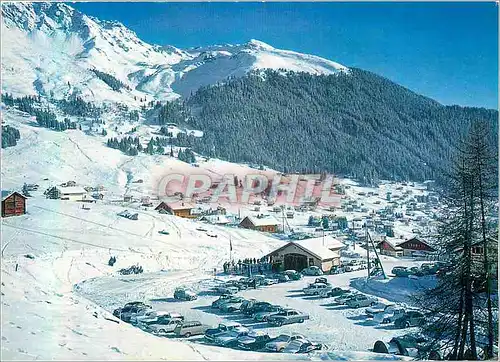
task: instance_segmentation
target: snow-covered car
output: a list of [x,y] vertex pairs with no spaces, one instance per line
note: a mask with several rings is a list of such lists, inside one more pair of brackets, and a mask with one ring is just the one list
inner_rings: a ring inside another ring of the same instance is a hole
[[293,309],[284,309],[284,310],[272,316],[268,317],[268,323],[277,326],[281,326],[287,324],[299,323],[303,323],[304,321],[309,319],[309,315],[298,311]]
[[296,271],[294,270],[286,270],[282,273],[284,274],[290,278],[290,280],[300,280],[302,277],[302,275]]
[[[245,328],[240,323],[234,322],[224,322],[226,323],[221,323],[215,328],[211,328],[205,331],[205,332],[204,336],[206,340],[212,342],[215,338],[218,335],[232,330],[237,329],[241,330]],[[248,329],[247,327],[247,331],[249,331]]]
[[220,309],[223,305],[227,304],[240,303],[241,303],[245,300],[241,297],[237,296],[231,296],[227,298],[220,298],[212,303],[212,308],[216,309]]
[[151,309],[152,307],[142,302],[137,301],[135,302],[130,302],[125,304],[124,307],[118,308],[113,311],[113,315],[116,317],[120,318],[121,313],[128,313],[128,312],[140,310],[142,308]]
[[192,291],[182,288],[177,288],[174,292],[174,299],[180,300],[191,301],[197,299],[197,294]]
[[222,294],[218,299],[213,302],[212,301],[211,307],[215,309],[218,309],[221,304],[226,301],[233,297],[232,295],[228,294]]
[[244,350],[249,350],[256,351],[261,349],[265,347],[266,343],[268,343],[272,338],[266,333],[262,331],[251,331],[245,336],[240,337],[235,341],[236,348]]
[[302,339],[305,340],[305,337],[301,335],[292,335],[282,334],[265,345],[265,349],[268,351],[277,352],[281,352],[293,341],[298,339]]
[[283,310],[282,306],[276,305],[272,305],[265,311],[258,312],[253,315],[253,319],[258,322],[262,322],[267,321],[270,316],[277,314]]
[[210,237],[217,238],[218,236],[215,232],[211,231],[207,231],[206,234],[206,235]]
[[178,313],[174,312],[167,313],[163,314],[165,312],[161,312],[161,314],[156,316],[157,317],[153,318],[143,319],[138,322],[138,326],[143,329],[148,327],[148,325],[157,324],[165,324],[170,322],[170,320],[175,319],[184,320],[184,316]]
[[329,284],[321,283],[314,283],[307,286],[307,287],[303,289],[303,293],[306,295],[318,295],[322,292],[329,291],[332,289],[332,285],[328,283]]
[[315,266],[311,266],[302,270],[302,274],[310,276],[318,276],[323,275],[323,272],[319,267]]
[[380,313],[390,313],[396,306],[393,304],[389,304],[381,302],[378,302],[365,309],[365,314],[369,317],[373,317],[375,314]]
[[401,308],[395,308],[391,311],[386,313],[385,312],[381,313],[378,313],[373,316],[374,321],[377,321],[382,324],[387,324],[395,322],[398,319],[402,317],[406,313],[405,309]]
[[236,344],[238,338],[245,336],[250,332],[247,328],[235,328],[233,330],[216,335],[213,341],[216,345],[227,347],[231,346]]
[[229,286],[223,285],[218,287],[214,290],[218,293],[222,295],[231,295],[236,294],[239,290],[239,288],[234,286]]
[[236,297],[236,298],[228,300],[227,302],[223,303],[219,306],[219,310],[223,312],[234,312],[240,309],[241,306],[245,299],[241,297]]
[[131,315],[130,322],[131,324],[144,323],[146,323],[150,321],[155,321],[159,318],[157,317],[168,313],[166,312],[160,312],[155,310],[146,309],[142,310],[138,313],[132,316]]
[[267,286],[276,284],[279,282],[275,279],[269,278],[265,278],[262,283],[262,285],[263,285]]
[[353,308],[366,307],[376,303],[376,300],[375,300],[364,295],[359,295],[355,297],[346,301],[346,305],[351,308]]
[[339,296],[334,298],[334,301],[338,304],[345,304],[347,301],[348,300],[360,294],[359,292],[349,290]]
[[197,227],[196,229],[197,231],[206,232],[208,231],[206,228],[202,227]]
[[319,277],[315,279],[315,280],[316,285],[318,283],[329,284],[329,283],[326,277]]
[[177,326],[182,324],[184,320],[178,319],[170,319],[164,323],[147,325],[146,330],[154,334],[161,334],[172,333],[177,327]]

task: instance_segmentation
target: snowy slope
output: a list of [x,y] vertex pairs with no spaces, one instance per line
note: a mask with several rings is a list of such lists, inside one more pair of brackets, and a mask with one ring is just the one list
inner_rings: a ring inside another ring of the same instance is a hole
[[[3,81],[2,90],[19,95],[29,94],[54,95],[57,99],[72,95],[79,95],[89,100],[106,101],[134,102],[134,96],[138,99],[145,96],[163,100],[189,95],[200,87],[223,81],[230,76],[241,76],[254,69],[282,69],[320,74],[332,74],[349,69],[339,64],[319,57],[277,49],[256,40],[240,45],[214,46],[183,51],[171,46],[162,47],[148,44],[139,39],[135,33],[118,22],[102,21],[85,15],[62,3],[2,3],[2,75]],[[114,91],[90,70],[95,69],[112,75],[132,89]]]

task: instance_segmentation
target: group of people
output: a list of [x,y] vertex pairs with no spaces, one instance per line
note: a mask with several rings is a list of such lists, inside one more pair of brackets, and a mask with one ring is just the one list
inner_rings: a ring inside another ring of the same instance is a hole
[[242,274],[248,274],[251,272],[253,274],[259,273],[257,274],[263,275],[264,273],[272,270],[271,265],[267,259],[265,258],[258,259],[254,258],[246,258],[242,260],[241,259],[236,262],[234,260],[226,262],[223,265],[224,273],[229,274],[229,273]]

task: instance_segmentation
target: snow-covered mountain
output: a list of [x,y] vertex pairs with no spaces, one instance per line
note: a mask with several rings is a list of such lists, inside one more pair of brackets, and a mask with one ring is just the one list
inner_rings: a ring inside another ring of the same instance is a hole
[[[183,50],[170,46],[151,45],[141,40],[134,32],[117,22],[102,21],[84,14],[63,3],[2,3],[2,39],[3,47],[2,66],[3,90],[18,95],[31,94],[52,95],[56,98],[62,98],[74,94],[89,100],[134,102],[134,98],[144,97],[164,100],[189,95],[200,87],[223,81],[230,76],[241,76],[252,70],[270,68],[309,72],[315,74],[330,74],[348,70],[343,65],[315,56],[277,49],[255,40],[239,45],[216,46]],[[130,88],[116,91],[96,76],[93,69],[110,74]]]

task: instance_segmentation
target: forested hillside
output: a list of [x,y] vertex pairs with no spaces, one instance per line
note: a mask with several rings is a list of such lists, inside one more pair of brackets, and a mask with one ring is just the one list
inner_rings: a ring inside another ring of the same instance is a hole
[[[444,106],[428,98],[419,95],[384,78],[363,70],[351,69],[350,74],[319,76],[303,73],[268,71],[251,74],[243,78],[231,79],[223,84],[202,88],[187,100],[185,104],[192,114],[188,121],[191,126],[204,131],[204,137],[200,139],[190,139],[189,145],[202,154],[220,157],[229,161],[259,163],[288,172],[318,172],[325,171],[371,178],[398,178],[419,180],[438,177],[447,165],[459,138],[466,132],[472,120],[481,119],[490,122],[495,134],[492,141],[497,142],[498,111],[492,110],[454,106]],[[178,109],[169,105],[169,111]]]

